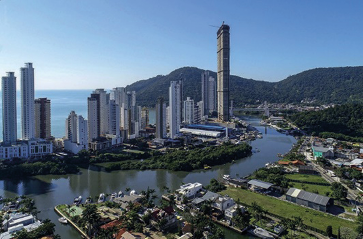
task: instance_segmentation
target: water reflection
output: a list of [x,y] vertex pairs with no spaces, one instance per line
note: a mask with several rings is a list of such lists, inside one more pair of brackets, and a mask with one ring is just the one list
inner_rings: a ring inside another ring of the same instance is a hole
[[135,170],[106,172],[95,166],[91,166],[88,168],[81,168],[81,174],[57,176],[51,175],[39,176],[23,180],[10,180],[0,181],[0,195],[4,197],[12,197],[23,194],[30,195],[35,199],[37,208],[42,212],[38,215],[41,219],[50,218],[56,225],[56,232],[64,238],[79,238],[77,232],[69,226],[65,227],[58,222],[58,217],[53,210],[54,206],[63,203],[71,203],[74,197],[81,195],[84,199],[89,196],[96,196],[103,192],[108,193],[123,191],[128,187],[139,192],[149,187],[156,190],[156,194],[159,195],[164,191],[162,187],[166,186],[173,190],[177,189],[182,183],[195,182],[199,182],[206,185],[213,178],[222,178],[223,175],[228,174],[234,176],[245,176],[264,166],[268,162],[272,162],[278,160],[277,156],[278,152],[283,154],[289,151],[292,145],[296,141],[293,137],[284,135],[269,127],[258,126],[259,119],[249,119],[259,131],[264,132],[263,138],[250,142],[253,149],[259,149],[260,152],[255,153],[249,157],[238,160],[233,164],[229,163],[220,166],[216,166],[209,170],[199,170],[191,172],[176,172],[165,170],[153,170],[141,171]]

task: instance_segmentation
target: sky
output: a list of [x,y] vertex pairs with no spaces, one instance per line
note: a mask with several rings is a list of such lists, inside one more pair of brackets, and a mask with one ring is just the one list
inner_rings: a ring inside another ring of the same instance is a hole
[[128,85],[136,81],[159,75],[165,75],[180,67],[191,66],[216,71],[217,67],[216,42],[216,32],[223,21],[231,27],[231,74],[262,81],[279,81],[291,75],[310,69],[320,67],[353,66],[362,65],[363,59],[363,1],[313,0],[296,1],[286,0],[266,1],[258,0],[153,0],[15,0],[0,0],[0,76],[5,76],[7,71],[14,71],[19,80],[19,69],[27,62],[33,62],[35,70],[35,89],[81,89],[110,88]]

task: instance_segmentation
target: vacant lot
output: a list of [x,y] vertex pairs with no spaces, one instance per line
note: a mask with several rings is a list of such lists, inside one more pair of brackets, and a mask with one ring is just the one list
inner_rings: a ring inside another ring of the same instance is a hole
[[356,224],[353,222],[338,218],[334,216],[321,212],[310,209],[297,205],[283,201],[267,196],[259,194],[246,190],[238,188],[234,188],[228,187],[227,189],[221,192],[221,194],[226,194],[233,198],[236,202],[238,198],[243,203],[250,205],[255,202],[269,212],[287,218],[291,218],[294,216],[298,217],[300,216],[303,220],[304,224],[317,228],[321,230],[326,230],[327,226],[331,225],[333,228],[333,233],[337,234],[338,227],[342,227],[355,228]]
[[288,174],[284,175],[289,179],[302,181],[316,183],[329,183],[320,176],[316,175],[315,175],[297,174]]

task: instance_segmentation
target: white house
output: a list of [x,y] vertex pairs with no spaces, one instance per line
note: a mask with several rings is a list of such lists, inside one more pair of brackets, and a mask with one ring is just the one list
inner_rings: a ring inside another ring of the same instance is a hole
[[195,196],[202,188],[202,184],[197,182],[195,183],[188,183],[179,187],[181,188],[177,190],[177,192],[188,198]]

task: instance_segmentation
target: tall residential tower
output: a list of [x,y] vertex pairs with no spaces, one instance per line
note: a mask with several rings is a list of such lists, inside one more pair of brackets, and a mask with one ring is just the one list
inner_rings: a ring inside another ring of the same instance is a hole
[[25,63],[25,67],[20,68],[21,76],[21,117],[22,135],[22,139],[27,140],[34,138],[35,134],[34,108],[34,69],[31,63]]
[[49,99],[45,98],[40,98],[35,100],[35,136],[36,138],[49,139],[51,136],[51,102]]
[[2,77],[2,112],[3,134],[3,144],[8,145],[15,143],[17,139],[17,129],[16,96],[16,77],[14,76],[14,72],[7,72],[7,76]]
[[223,24],[219,29],[217,33],[217,61],[218,65],[217,78],[217,89],[218,105],[217,103],[218,111],[218,120],[222,122],[229,121],[229,89],[230,67],[230,32],[229,34],[230,26]]

